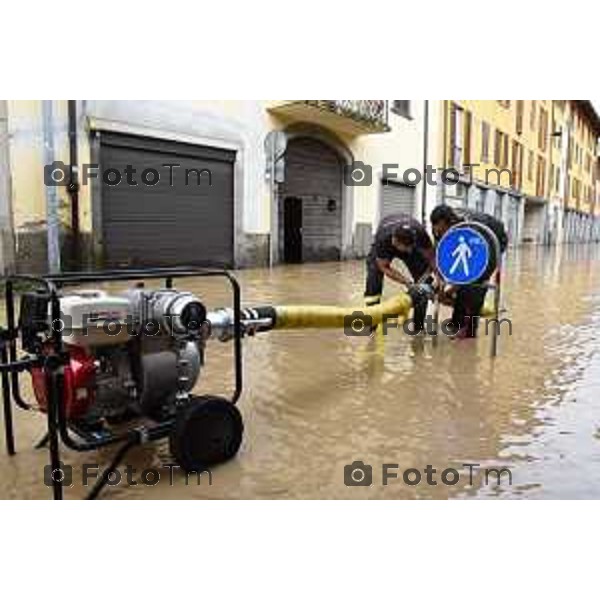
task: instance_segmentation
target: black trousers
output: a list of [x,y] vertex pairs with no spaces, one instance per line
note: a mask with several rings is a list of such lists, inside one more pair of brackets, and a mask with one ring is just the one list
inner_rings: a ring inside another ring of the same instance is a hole
[[[365,291],[365,301],[367,306],[372,306],[380,303],[383,290],[385,276],[381,271],[377,265],[376,258],[372,253],[368,255],[366,262],[367,273]],[[428,269],[428,262],[422,257],[418,255],[405,258],[401,258],[405,263],[415,282],[419,280]],[[427,312],[427,306],[428,302],[426,298],[421,298],[413,305],[413,318],[415,331],[421,331],[424,327],[424,322]]]
[[479,319],[487,291],[486,282],[480,282],[476,285],[469,285],[459,287],[455,298],[451,320],[455,327],[460,328],[467,327],[467,337],[476,337],[477,333]]

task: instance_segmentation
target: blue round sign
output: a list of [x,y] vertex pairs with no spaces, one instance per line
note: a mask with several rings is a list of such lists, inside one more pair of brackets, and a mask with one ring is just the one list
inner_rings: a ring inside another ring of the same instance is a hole
[[490,249],[487,241],[480,232],[466,225],[452,227],[442,238],[438,244],[436,252],[437,267],[440,273],[449,284],[464,285],[472,283],[479,279],[485,272],[490,261]]

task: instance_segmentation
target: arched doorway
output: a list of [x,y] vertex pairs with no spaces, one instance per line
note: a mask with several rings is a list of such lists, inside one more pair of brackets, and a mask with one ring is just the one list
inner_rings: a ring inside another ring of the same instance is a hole
[[345,222],[343,179],[343,167],[346,162],[333,147],[321,139],[307,135],[296,135],[289,139],[285,156],[285,180],[281,188],[279,198],[279,257],[285,262],[312,262],[334,260],[341,260],[343,253],[344,232]]

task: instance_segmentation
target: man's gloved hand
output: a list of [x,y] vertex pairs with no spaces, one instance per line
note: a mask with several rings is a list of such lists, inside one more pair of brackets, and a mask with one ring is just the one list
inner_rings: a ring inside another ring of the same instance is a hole
[[434,290],[432,285],[427,283],[419,283],[411,285],[408,289],[408,292],[412,299],[414,304],[419,300],[432,300],[434,297]]

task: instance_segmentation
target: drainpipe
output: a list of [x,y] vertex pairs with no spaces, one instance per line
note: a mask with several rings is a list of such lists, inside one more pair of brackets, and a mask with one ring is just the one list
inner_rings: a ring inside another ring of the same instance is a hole
[[[58,189],[56,185],[45,185],[46,204],[47,248],[48,272],[53,273],[60,272],[61,268],[60,253],[60,230]],[[53,100],[42,100],[42,121],[44,145],[44,157],[45,165],[50,165],[54,163],[55,159],[54,133],[53,112]]]
[[[546,213],[543,245],[550,245],[550,227],[549,227],[551,212],[554,213],[554,204],[552,200],[554,179],[554,170],[553,159],[555,136],[555,130],[554,119],[555,115],[554,108],[554,100],[550,100],[550,124],[547,131],[550,133],[549,140],[548,176],[547,187],[547,208]],[[554,214],[552,214],[552,223],[554,223]]]
[[422,202],[421,217],[422,223],[425,227],[427,223],[426,203],[427,199],[427,180],[425,175],[427,170],[428,159],[429,127],[429,100],[424,100],[424,135],[423,158],[422,185]]
[[568,203],[570,191],[569,187],[570,179],[569,175],[570,171],[571,154],[572,150],[571,145],[571,121],[572,117],[571,113],[572,107],[567,99],[565,106],[565,114],[566,114],[564,130],[564,139],[562,143],[564,147],[565,163],[564,161],[563,188],[562,192],[563,194],[562,202],[563,210],[563,220],[562,243],[568,243],[572,242],[570,231],[571,220],[570,212],[567,212],[569,204]]
[[[443,100],[443,117],[444,121],[443,126],[443,167],[445,170],[448,166],[448,154],[447,149],[449,144],[448,135],[449,132],[448,127],[448,111],[449,105],[448,100]],[[442,182],[442,198],[441,204],[446,204],[446,185]]]
[[78,268],[80,256],[80,234],[79,211],[79,193],[78,170],[78,147],[77,106],[77,100],[68,100],[68,126],[69,148],[69,161],[70,165],[69,174],[69,181],[67,189],[70,199],[70,214],[72,238],[71,257],[73,266]]

